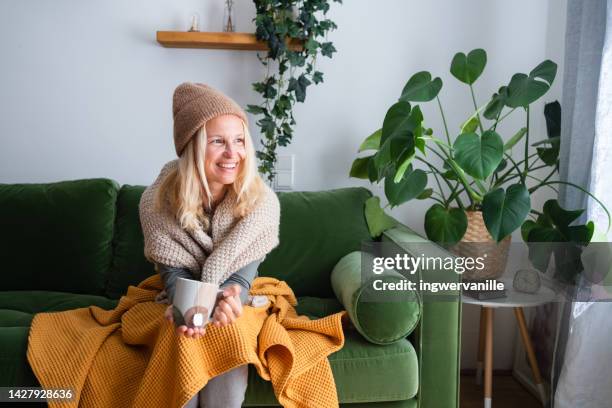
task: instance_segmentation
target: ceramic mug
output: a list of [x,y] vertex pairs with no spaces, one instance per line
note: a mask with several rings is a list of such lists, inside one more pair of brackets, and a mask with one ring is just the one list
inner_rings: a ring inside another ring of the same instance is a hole
[[216,300],[219,293],[223,292],[223,289],[219,289],[219,285],[211,283],[202,282],[197,280],[183,278],[179,277],[176,281],[175,291],[173,305],[173,314],[174,322],[177,327],[183,325],[192,328],[201,327],[205,325],[211,317]]

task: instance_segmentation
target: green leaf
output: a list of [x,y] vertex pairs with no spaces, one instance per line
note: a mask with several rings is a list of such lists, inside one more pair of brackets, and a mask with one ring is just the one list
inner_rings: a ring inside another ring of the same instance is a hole
[[397,225],[397,223],[392,217],[388,216],[380,206],[380,197],[373,196],[366,200],[364,213],[370,234],[373,238],[380,236],[384,231]]
[[331,58],[333,53],[337,51],[336,49],[331,42],[326,42],[321,44],[321,52],[323,56],[326,56]]
[[544,81],[540,81],[521,73],[518,73],[513,76],[508,87],[508,97],[506,101],[506,105],[513,108],[520,107],[527,108],[528,105],[538,99],[548,91],[549,87]]
[[542,79],[547,82],[550,87],[555,79],[557,68],[557,64],[549,60],[545,60],[531,71],[529,76],[533,78],[538,78]]
[[487,105],[483,114],[484,117],[490,120],[495,120],[501,112],[506,103],[506,100],[508,96],[508,89],[505,85],[499,88],[498,93],[494,93],[491,99]]
[[426,71],[422,71],[413,75],[406,84],[403,89],[399,100],[409,102],[407,101],[423,102],[430,101],[436,97],[442,87],[442,80],[438,77],[432,80],[431,74]]
[[305,42],[304,47],[308,52],[309,54],[313,54],[316,53],[318,48],[320,44],[315,40],[311,37]]
[[486,52],[482,49],[474,49],[467,56],[463,53],[460,52],[455,55],[452,61],[450,71],[458,80],[469,85],[473,84],[476,81],[483,71],[486,65],[487,59]]
[[409,103],[404,101],[399,101],[391,106],[388,110],[383,121],[381,140],[381,144],[385,143],[386,140],[396,135],[408,133],[412,127],[410,120],[410,115],[411,107]]
[[376,154],[373,159],[369,160],[367,169],[368,171],[368,177],[369,181],[373,183],[376,182],[376,183],[383,177],[378,174],[381,173],[378,169],[378,165],[376,161]]
[[253,105],[249,104],[247,107],[246,111],[253,114],[257,115],[258,114],[262,114],[266,112],[266,109],[257,105]]
[[464,211],[459,208],[448,209],[440,204],[435,204],[425,213],[425,231],[428,239],[440,244],[447,244],[452,245],[460,241],[467,229],[467,217]]
[[355,159],[351,167],[349,175],[351,177],[359,178],[364,179],[368,179],[368,167],[370,160],[375,156],[373,155],[365,157]]
[[523,127],[504,144],[503,150],[505,151],[510,149],[520,141],[526,133],[528,128],[524,127]]
[[[420,109],[410,110],[410,104],[404,101],[400,101],[391,106],[384,118],[381,139],[381,150],[388,149],[388,156],[384,156],[390,160],[394,160],[400,157],[406,151],[411,155],[415,149],[413,130],[422,122],[422,116]],[[386,150],[383,154],[387,154]]]
[[528,238],[529,234],[533,228],[537,226],[536,222],[532,220],[528,220],[524,221],[521,227],[521,235],[524,241],[528,243]]
[[561,106],[558,101],[554,101],[545,105],[544,110],[544,114],[546,122],[547,132],[549,138],[560,137],[561,131],[560,127],[561,125]]
[[584,209],[572,210],[566,210],[562,208],[559,204],[558,200],[554,199],[551,199],[546,201],[543,207],[543,213],[548,217],[552,224],[560,228],[567,228],[570,224],[576,220],[584,213]]
[[539,158],[547,165],[552,166],[556,164],[558,160],[559,154],[559,147],[553,147],[551,148],[536,148],[536,152]]
[[415,156],[414,151],[412,151],[412,154],[408,153],[405,158],[402,159],[400,164],[393,178],[393,182],[395,183],[399,183],[402,178],[403,178],[406,171],[407,171]]
[[387,198],[392,206],[397,206],[417,197],[417,196],[423,192],[427,184],[427,175],[423,170],[417,169],[406,173],[398,183],[395,183],[392,177],[386,177],[384,189]]
[[471,133],[475,131],[478,127],[480,123],[476,114],[474,114],[469,118],[462,124],[460,129],[462,134],[463,133]]
[[497,167],[501,161],[503,156],[503,142],[500,136],[496,132],[488,130],[484,132],[481,138],[476,133],[465,133],[458,136],[453,146],[455,156],[455,160],[465,172],[476,179],[483,180],[491,174]]
[[508,96],[506,100],[506,105],[513,108],[520,107],[527,108],[527,106],[545,94],[551,86],[556,74],[557,65],[550,60],[546,60],[533,69],[529,76],[522,73],[518,73],[513,76],[508,87]]
[[314,83],[317,84],[322,83],[323,81],[323,73],[319,71],[315,71],[312,77]]
[[364,151],[367,150],[378,150],[380,145],[380,142],[382,134],[382,128],[377,130],[367,137],[362,143],[359,148],[358,152]]
[[483,217],[486,227],[493,238],[498,242],[522,225],[531,208],[530,196],[524,185],[520,184],[515,184],[508,187],[506,191],[501,188],[491,191],[484,196],[482,205]]
[[306,90],[307,86],[311,84],[311,83],[303,73],[297,78],[299,79],[291,78],[288,85],[287,91],[293,91],[295,94],[297,102],[304,102],[306,94]]

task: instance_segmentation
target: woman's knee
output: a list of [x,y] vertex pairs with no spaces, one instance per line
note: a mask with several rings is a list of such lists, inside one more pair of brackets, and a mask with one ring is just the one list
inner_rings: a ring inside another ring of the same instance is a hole
[[212,378],[200,392],[200,407],[204,408],[239,408],[243,403],[248,382],[248,364],[239,366],[216,377]]

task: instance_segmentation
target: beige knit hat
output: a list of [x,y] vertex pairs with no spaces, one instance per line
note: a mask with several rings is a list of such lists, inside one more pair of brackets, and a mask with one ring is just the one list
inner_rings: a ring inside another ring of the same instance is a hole
[[226,114],[233,114],[241,118],[248,127],[247,116],[240,106],[233,100],[219,91],[205,84],[187,82],[181,84],[175,89],[173,97],[174,139],[175,147],[177,155],[180,156],[184,148],[199,129],[209,120],[215,117]]

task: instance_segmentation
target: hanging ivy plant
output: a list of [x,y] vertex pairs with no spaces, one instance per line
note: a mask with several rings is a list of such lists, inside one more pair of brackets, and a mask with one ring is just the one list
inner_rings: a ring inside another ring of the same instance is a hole
[[[256,8],[256,38],[267,43],[269,50],[264,58],[257,54],[259,60],[266,68],[266,76],[262,81],[253,83],[253,89],[263,97],[261,105],[247,105],[247,111],[261,117],[256,123],[260,127],[263,149],[256,152],[260,162],[259,171],[272,182],[275,176],[276,150],[278,146],[287,146],[291,141],[293,134],[293,127],[296,123],[293,114],[294,103],[305,101],[308,85],[323,83],[323,73],[315,68],[318,54],[331,58],[336,49],[331,42],[327,41],[327,32],[338,27],[335,23],[325,17],[331,5],[329,0],[254,0]],[[297,48],[287,44],[298,44]],[[331,0],[341,4],[341,0]]]

